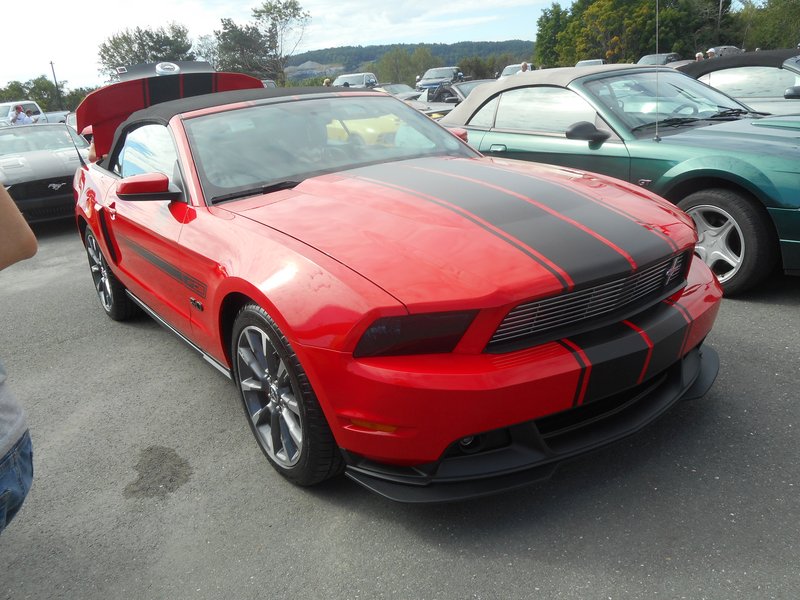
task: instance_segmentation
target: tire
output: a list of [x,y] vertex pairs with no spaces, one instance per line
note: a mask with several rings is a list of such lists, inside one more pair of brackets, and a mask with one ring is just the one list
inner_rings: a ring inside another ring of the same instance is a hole
[[91,229],[87,227],[84,238],[87,255],[94,286],[102,307],[108,316],[115,321],[126,321],[138,315],[140,311],[139,307],[135,304],[125,292],[125,288],[119,281],[110,269],[97,240]]
[[773,271],[778,255],[777,236],[768,214],[762,206],[738,193],[723,189],[710,189],[693,193],[679,202],[677,206],[692,216],[698,231],[698,241],[695,252],[710,268],[718,278],[726,296],[733,296],[752,288]]
[[274,469],[292,483],[303,486],[310,486],[335,476],[342,472],[344,464],[341,454],[304,370],[286,338],[266,311],[256,304],[248,304],[241,309],[234,322],[231,353],[234,377],[250,427],[261,449]]

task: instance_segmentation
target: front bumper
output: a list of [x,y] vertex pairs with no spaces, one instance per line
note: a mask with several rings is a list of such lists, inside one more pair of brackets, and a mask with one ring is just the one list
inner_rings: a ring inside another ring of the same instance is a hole
[[482,434],[488,442],[502,445],[472,454],[451,447],[440,461],[413,467],[395,467],[370,461],[345,451],[346,475],[372,491],[395,501],[412,503],[453,501],[505,491],[548,478],[553,474],[561,461],[591,451],[635,433],[656,419],[679,400],[702,397],[714,383],[719,367],[718,354],[710,347],[697,347],[663,373],[631,390],[575,409]]

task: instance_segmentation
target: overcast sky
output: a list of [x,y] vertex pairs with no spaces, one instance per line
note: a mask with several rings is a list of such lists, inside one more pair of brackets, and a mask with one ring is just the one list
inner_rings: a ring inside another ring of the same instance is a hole
[[[191,40],[220,28],[220,18],[230,18],[240,25],[251,21],[251,9],[261,4],[258,0],[103,0],[99,2],[65,3],[59,0],[44,0],[37,3],[35,10],[4,11],[5,16],[16,15],[3,28],[0,43],[3,58],[0,68],[0,87],[11,81],[27,82],[43,74],[52,79],[51,60],[59,82],[65,82],[68,89],[101,85],[104,81],[98,74],[97,58],[99,45],[112,35],[134,27],[155,28],[174,22],[187,26]],[[411,0],[300,0],[300,5],[312,15],[298,52],[339,46],[402,43],[452,43],[462,41],[500,41],[514,39],[535,40],[537,20],[543,8],[549,7],[553,0],[467,0],[451,1]],[[26,13],[30,18],[18,18]]]

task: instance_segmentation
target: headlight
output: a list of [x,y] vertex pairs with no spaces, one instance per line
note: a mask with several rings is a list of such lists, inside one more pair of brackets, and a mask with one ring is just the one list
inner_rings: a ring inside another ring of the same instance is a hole
[[477,310],[426,314],[378,318],[365,332],[354,350],[354,357],[384,356],[418,354],[443,353],[451,352],[460,340],[477,314]]

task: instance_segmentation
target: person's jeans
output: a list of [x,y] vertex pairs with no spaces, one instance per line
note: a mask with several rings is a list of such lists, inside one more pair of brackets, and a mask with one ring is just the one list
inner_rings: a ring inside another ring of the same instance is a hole
[[32,483],[33,475],[33,450],[30,435],[27,430],[20,439],[10,451],[0,459],[0,534],[4,530],[20,509]]

